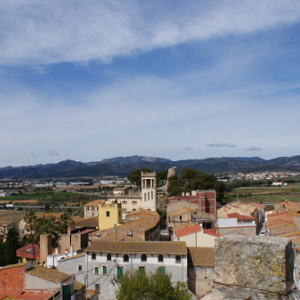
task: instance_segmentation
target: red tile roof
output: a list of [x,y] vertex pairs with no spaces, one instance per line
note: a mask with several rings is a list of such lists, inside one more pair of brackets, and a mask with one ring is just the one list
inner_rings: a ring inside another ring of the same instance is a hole
[[216,237],[220,237],[221,235],[218,234],[216,229],[205,229],[202,231],[206,234],[208,234]]
[[[16,250],[16,253],[17,257],[22,257],[31,259],[35,259],[40,257],[40,249],[39,245],[34,245],[34,247],[33,246],[32,244],[29,244],[25,246]],[[34,252],[33,253],[33,248],[34,248]]]
[[228,218],[237,218],[238,221],[247,220],[256,220],[253,217],[249,216],[242,215],[237,213],[229,213],[228,216]]
[[198,224],[188,227],[180,229],[176,231],[175,232],[176,236],[179,238],[183,236],[184,236],[194,233],[201,231],[201,228],[199,224]]
[[266,209],[266,206],[255,202],[250,202],[252,203],[248,203],[248,204],[261,209]]

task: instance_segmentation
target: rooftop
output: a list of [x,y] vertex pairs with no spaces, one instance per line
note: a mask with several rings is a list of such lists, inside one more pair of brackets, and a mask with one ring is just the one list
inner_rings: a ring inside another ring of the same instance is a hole
[[16,253],[17,257],[22,257],[31,259],[35,259],[40,257],[40,249],[39,245],[37,245],[29,244],[25,246],[18,249],[17,249]]
[[242,215],[238,213],[230,213],[226,215],[229,217],[227,218],[237,218],[238,221],[249,220],[256,220],[253,217],[249,216]]
[[214,259],[214,248],[212,247],[188,247],[188,264],[197,267],[214,267],[215,264]]
[[56,283],[60,283],[66,279],[70,277],[70,275],[66,273],[61,272],[57,270],[48,268],[46,267],[35,265],[25,271],[27,272],[26,273],[39,278],[44,279],[51,282]]
[[112,253],[139,253],[160,254],[187,255],[187,248],[185,242],[155,242],[151,241],[143,242],[113,242],[100,240],[96,240],[91,244],[87,247],[85,251],[97,252]]
[[197,232],[201,231],[201,228],[199,224],[195,224],[195,225],[183,228],[176,231],[175,232],[176,236],[179,238],[183,236],[189,235]]

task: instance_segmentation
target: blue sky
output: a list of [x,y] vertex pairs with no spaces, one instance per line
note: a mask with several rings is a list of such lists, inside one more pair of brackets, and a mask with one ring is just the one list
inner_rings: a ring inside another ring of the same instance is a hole
[[144,155],[169,158],[174,160],[194,158],[247,156],[257,156],[267,159],[282,156],[299,155],[300,99],[300,2],[296,0],[250,0],[148,1],[128,0],[124,1],[72,0],[1,0],[0,5],[0,124],[2,129],[0,135],[0,166],[34,165],[41,163],[52,163],[67,159],[72,159],[85,162],[118,156]]

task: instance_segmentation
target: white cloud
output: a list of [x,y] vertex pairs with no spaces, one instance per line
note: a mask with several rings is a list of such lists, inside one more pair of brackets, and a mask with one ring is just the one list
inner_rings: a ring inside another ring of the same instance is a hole
[[184,148],[184,151],[192,151],[193,149],[193,147],[188,146]]
[[236,0],[226,1],[190,1],[181,3],[154,1],[149,2],[139,1],[133,1],[59,0],[46,1],[42,0],[21,0],[17,1],[4,0],[0,2],[0,65],[35,64],[35,65],[65,62],[86,62],[90,60],[98,60],[106,62],[117,56],[130,55],[140,51],[150,51],[156,48],[172,46],[181,43],[226,36],[234,34],[245,34],[299,21],[300,15],[300,2],[296,0],[273,0],[257,1],[253,0],[245,1]]
[[255,146],[252,146],[248,148],[245,150],[250,151],[260,151],[263,149]]
[[211,147],[223,147],[234,148],[237,146],[233,144],[221,143],[210,143],[212,144],[207,144],[204,146]]
[[59,156],[60,154],[60,153],[54,150],[48,150],[47,155],[50,156]]

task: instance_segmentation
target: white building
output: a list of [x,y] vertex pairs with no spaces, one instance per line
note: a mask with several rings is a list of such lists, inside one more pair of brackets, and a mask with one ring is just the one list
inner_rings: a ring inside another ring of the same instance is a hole
[[57,269],[70,274],[75,274],[77,281],[86,284],[86,289],[94,289],[100,292],[100,299],[104,300],[115,299],[115,293],[118,289],[120,280],[127,271],[136,270],[150,274],[158,271],[164,274],[170,274],[174,283],[181,281],[187,283],[187,248],[185,242],[111,242],[100,240],[93,242],[85,251],[85,256],[77,256],[73,258],[68,258],[58,261]]

